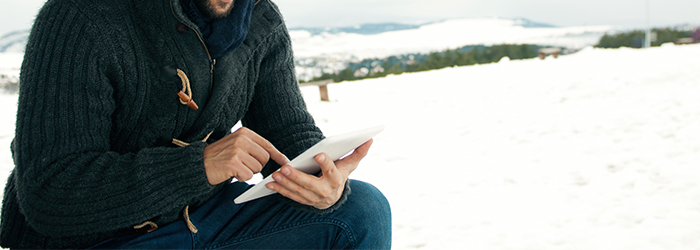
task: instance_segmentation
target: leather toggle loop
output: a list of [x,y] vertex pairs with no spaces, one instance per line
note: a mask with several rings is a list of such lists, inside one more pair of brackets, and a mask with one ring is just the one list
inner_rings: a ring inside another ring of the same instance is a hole
[[198,233],[198,229],[196,227],[191,221],[189,217],[189,206],[186,206],[183,212],[183,216],[187,225],[189,230],[193,233]]
[[189,79],[188,78],[184,71],[183,71],[179,69],[176,70],[177,74],[177,75],[180,79],[183,87],[182,90],[177,93],[180,98],[180,103],[185,104],[194,110],[198,110],[198,106],[197,105],[194,101],[192,96],[193,96]]
[[149,233],[158,229],[159,228],[157,224],[153,222],[149,221],[147,221],[139,225],[134,226],[133,228],[139,230],[137,229],[142,229],[148,226],[147,232]]

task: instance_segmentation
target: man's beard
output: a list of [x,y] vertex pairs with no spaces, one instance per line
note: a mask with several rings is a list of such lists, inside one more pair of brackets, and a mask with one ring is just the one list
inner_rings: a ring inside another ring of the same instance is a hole
[[[229,4],[222,2],[220,2],[218,7],[210,0],[195,0],[196,5],[202,13],[209,17],[213,19],[220,19],[225,17],[230,14],[233,8],[235,1],[234,1]],[[221,12],[219,10],[223,9],[228,8]]]

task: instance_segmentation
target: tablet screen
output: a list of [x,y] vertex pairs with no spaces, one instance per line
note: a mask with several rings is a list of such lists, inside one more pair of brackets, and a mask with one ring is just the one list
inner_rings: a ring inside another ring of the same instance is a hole
[[[321,153],[326,153],[329,157],[335,161],[339,159],[361,145],[368,141],[383,130],[385,126],[378,126],[325,138],[289,162],[289,165],[307,174],[314,174],[320,172],[320,167],[315,160],[315,156]],[[270,175],[235,199],[234,203],[239,204],[255,199],[276,193],[276,192],[267,188],[266,184],[275,180]]]

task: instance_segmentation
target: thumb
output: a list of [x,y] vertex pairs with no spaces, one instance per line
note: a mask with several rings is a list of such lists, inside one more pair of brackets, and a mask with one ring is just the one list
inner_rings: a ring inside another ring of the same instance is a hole
[[370,139],[370,140],[366,142],[362,145],[357,148],[348,156],[334,163],[339,170],[347,171],[348,175],[352,172],[358,167],[359,163],[367,154],[374,140]]
[[368,152],[370,148],[373,143],[373,139],[368,140],[368,141],[361,145],[353,151],[354,152],[340,161],[347,162],[352,162],[356,163],[363,159],[368,153]]
[[315,158],[315,160],[319,165],[323,174],[320,176],[332,176],[335,172],[337,169],[335,165],[332,161],[328,156],[328,155],[324,153],[319,153]]

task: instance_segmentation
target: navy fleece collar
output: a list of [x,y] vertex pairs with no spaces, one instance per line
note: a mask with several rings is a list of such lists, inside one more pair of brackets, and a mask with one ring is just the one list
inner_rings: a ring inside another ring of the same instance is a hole
[[184,11],[191,21],[197,25],[201,32],[206,45],[212,58],[216,59],[233,51],[240,46],[247,35],[254,5],[254,0],[235,0],[234,6],[232,11],[228,16],[221,19],[217,19],[213,20],[203,14],[197,7],[193,0],[180,0]]

